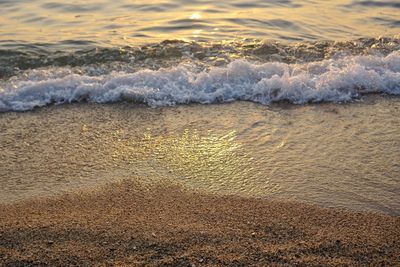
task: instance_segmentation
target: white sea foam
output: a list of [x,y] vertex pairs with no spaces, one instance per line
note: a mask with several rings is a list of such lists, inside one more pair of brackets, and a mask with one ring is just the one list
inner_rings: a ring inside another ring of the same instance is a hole
[[264,104],[285,100],[295,104],[325,101],[336,102],[349,101],[366,93],[383,93],[400,95],[400,51],[396,51],[386,56],[355,56],[301,64],[287,64],[275,62],[263,64],[252,63],[242,60],[236,60],[224,67],[213,67],[208,70],[199,71],[186,65],[156,70],[143,70],[132,73],[115,72],[107,75],[99,76],[91,76],[73,73],[69,68],[49,68],[27,72],[23,77],[14,77],[0,84],[0,111],[18,111],[27,110],[53,103],[65,103],[84,100],[92,102],[103,103],[130,100],[144,103],[154,106],[163,106],[190,103],[215,103],[242,100],[252,101]]

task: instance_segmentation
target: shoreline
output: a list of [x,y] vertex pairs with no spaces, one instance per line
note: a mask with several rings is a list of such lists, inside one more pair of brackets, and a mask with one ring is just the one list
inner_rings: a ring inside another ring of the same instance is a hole
[[372,213],[347,211],[300,203],[229,196],[218,196],[188,191],[176,186],[145,185],[132,181],[124,181],[118,184],[112,184],[93,191],[69,194],[53,198],[25,201],[12,204],[0,204],[0,262],[2,266],[143,266],[210,266],[233,265],[311,266],[376,265],[392,266],[399,263],[400,247],[400,217]]

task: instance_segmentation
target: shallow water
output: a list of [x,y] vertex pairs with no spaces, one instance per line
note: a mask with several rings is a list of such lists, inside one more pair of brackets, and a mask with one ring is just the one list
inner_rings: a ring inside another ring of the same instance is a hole
[[89,188],[126,179],[137,179],[144,183],[179,184],[187,188],[215,194],[230,194],[248,197],[263,197],[306,202],[327,206],[379,212],[395,215],[400,215],[400,118],[400,102],[398,98],[368,97],[363,103],[308,105],[304,106],[276,105],[269,107],[247,102],[218,105],[197,105],[162,108],[150,108],[133,104],[96,105],[80,104],[49,107],[27,113],[0,113],[0,127],[7,130],[1,133],[0,144],[0,202],[9,202],[35,197],[51,196],[64,191]]
[[397,0],[374,1],[352,0],[325,1],[321,0],[296,0],[248,1],[243,0],[225,1],[191,0],[139,0],[135,1],[121,0],[112,1],[106,0],[93,0],[89,1],[77,0],[67,2],[54,0],[1,0],[0,5],[1,14],[0,21],[0,46],[34,45],[39,43],[46,44],[46,48],[50,49],[52,44],[60,48],[95,46],[136,46],[143,43],[158,42],[167,39],[177,39],[193,41],[221,41],[247,38],[286,41],[325,40],[345,40],[366,37],[387,36],[399,33],[399,18],[400,6]]

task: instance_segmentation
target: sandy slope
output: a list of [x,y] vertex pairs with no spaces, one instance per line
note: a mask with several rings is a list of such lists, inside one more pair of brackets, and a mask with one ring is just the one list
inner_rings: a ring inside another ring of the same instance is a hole
[[0,266],[135,266],[139,265],[156,266],[212,266],[231,265],[236,266],[263,265],[292,266],[296,264],[306,266],[379,265],[394,266],[400,264],[400,217],[342,211],[295,203],[272,202],[265,200],[213,196],[190,192],[174,187],[148,187],[132,182],[125,182],[94,191],[44,200],[36,200],[0,206]]

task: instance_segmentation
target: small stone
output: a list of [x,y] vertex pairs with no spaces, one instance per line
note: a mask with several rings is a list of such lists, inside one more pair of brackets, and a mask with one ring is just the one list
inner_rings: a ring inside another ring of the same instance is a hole
[[50,245],[54,244],[54,241],[53,240],[49,240],[48,239],[47,244]]
[[252,237],[255,237],[256,235],[255,231],[254,233],[253,231],[251,234]]

